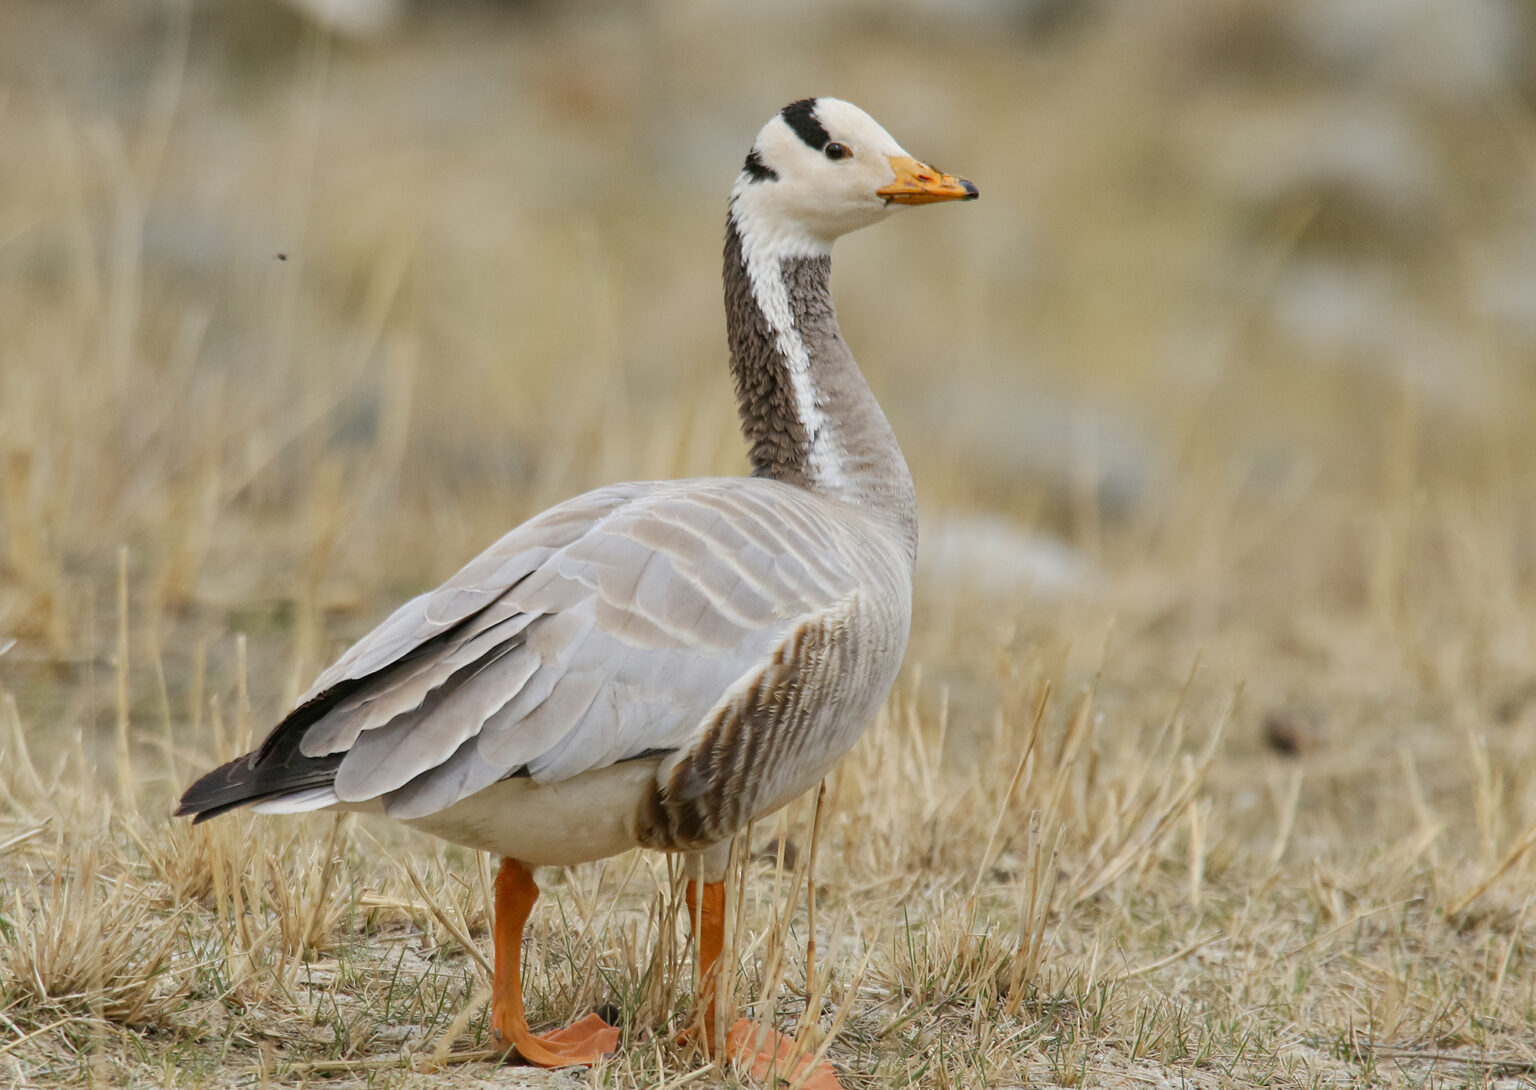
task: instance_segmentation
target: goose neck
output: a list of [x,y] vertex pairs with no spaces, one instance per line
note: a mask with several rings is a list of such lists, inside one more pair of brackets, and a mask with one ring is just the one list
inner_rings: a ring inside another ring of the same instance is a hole
[[784,481],[863,508],[891,520],[915,553],[915,493],[908,468],[890,426],[842,337],[830,293],[830,248],[761,231],[733,205],[728,221],[724,260],[725,303],[732,365],[743,432],[748,442],[754,475]]

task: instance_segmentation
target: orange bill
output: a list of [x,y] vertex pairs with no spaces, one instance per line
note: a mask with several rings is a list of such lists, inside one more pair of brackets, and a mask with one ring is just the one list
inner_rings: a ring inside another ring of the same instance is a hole
[[895,175],[893,182],[877,191],[878,195],[891,202],[902,204],[920,204],[951,200],[969,200],[979,197],[979,189],[968,180],[952,176],[907,156],[890,156],[889,161]]

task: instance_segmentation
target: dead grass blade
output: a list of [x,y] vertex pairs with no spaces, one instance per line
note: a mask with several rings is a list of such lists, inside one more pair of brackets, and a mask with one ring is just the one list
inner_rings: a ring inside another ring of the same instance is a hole
[[1536,822],[1533,822],[1514,843],[1495,867],[1467,893],[1447,908],[1447,916],[1453,918],[1460,917],[1470,906],[1485,894],[1518,864],[1523,857],[1536,845]]
[[401,864],[410,882],[428,909],[441,925],[478,964],[487,980],[491,979],[494,975],[493,967],[478,947],[459,924],[452,920],[420,880],[410,863],[407,859]]

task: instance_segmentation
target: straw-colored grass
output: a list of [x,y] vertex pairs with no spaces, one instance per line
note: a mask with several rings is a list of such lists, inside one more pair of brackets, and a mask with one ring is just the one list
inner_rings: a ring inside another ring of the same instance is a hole
[[[499,1067],[488,1045],[488,860],[369,818],[227,816],[196,828],[167,815],[188,778],[250,745],[331,657],[396,604],[544,505],[606,481],[741,470],[715,298],[722,198],[752,129],[781,100],[825,89],[864,103],[910,146],[981,184],[975,206],[923,211],[842,246],[835,278],[844,325],[909,451],[930,529],[979,508],[1060,535],[1095,575],[1064,596],[985,586],[988,570],[925,571],[906,668],[883,712],[822,792],[757,825],[736,842],[728,987],[745,1010],[833,1060],[848,1087],[1520,1085],[1536,1084],[1536,431],[1529,340],[1485,306],[1481,288],[1536,173],[1536,128],[1512,85],[1482,86],[1474,109],[1400,93],[1440,172],[1429,211],[1375,221],[1308,176],[1257,195],[1226,183],[1258,121],[1326,93],[1322,76],[1284,63],[1237,76],[1220,61],[1284,4],[1192,4],[1185,20],[1137,4],[1034,38],[819,15],[648,5],[506,14],[471,4],[374,46],[334,46],[260,5],[81,8],[67,28],[47,0],[15,0],[0,48],[0,731],[0,1086],[745,1086],[677,1038],[696,1018],[680,863],[646,854],[545,874],[525,953],[530,1021],[552,1026],[606,1004],[625,1031],[621,1052],[588,1074]],[[1370,347],[1292,337],[1270,304],[1290,276],[1340,254],[1367,280],[1384,260],[1407,322],[1435,323],[1455,347],[1453,369],[1428,375]],[[723,61],[722,39],[785,59],[774,75]]]

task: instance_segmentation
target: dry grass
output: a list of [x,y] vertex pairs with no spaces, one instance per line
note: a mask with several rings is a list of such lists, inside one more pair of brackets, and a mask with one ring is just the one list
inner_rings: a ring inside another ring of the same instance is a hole
[[[713,283],[722,197],[744,137],[770,104],[823,87],[866,104],[917,150],[978,179],[986,199],[849,240],[837,272],[842,318],[910,452],[929,525],[980,508],[1057,532],[1103,573],[1098,585],[1063,598],[925,579],[906,670],[884,712],[824,791],[744,835],[734,858],[733,988],[749,1011],[834,1059],[852,1086],[1512,1086],[1536,1083],[1536,746],[1536,391],[1528,335],[1493,314],[1479,293],[1529,190],[1536,133],[1517,86],[1494,82],[1472,108],[1393,90],[1432,149],[1440,187],[1408,225],[1307,179],[1245,198],[1220,182],[1259,121],[1324,95],[1322,76],[1282,63],[1234,76],[1222,59],[1267,34],[1283,4],[1194,4],[1188,19],[1128,8],[1038,42],[987,28],[943,37],[859,19],[596,8],[583,14],[459,12],[376,48],[330,46],[283,19],[215,5],[134,15],[104,3],[66,33],[46,0],[17,0],[0,44],[0,517],[0,1084],[63,1085],[735,1086],[674,1038],[695,1016],[679,866],[651,855],[547,874],[526,953],[531,1021],[550,1025],[612,1003],[626,1032],[623,1052],[591,1074],[509,1073],[487,1056],[487,860],[367,819],[229,817],[195,828],[166,817],[186,777],[246,746],[347,640],[532,510],[603,481],[740,470]],[[1449,381],[1362,346],[1295,339],[1274,314],[1287,279],[1341,253],[1367,278],[1385,262],[1408,321],[1433,324],[1456,347]],[[789,58],[772,77],[721,60],[721,34]]]

